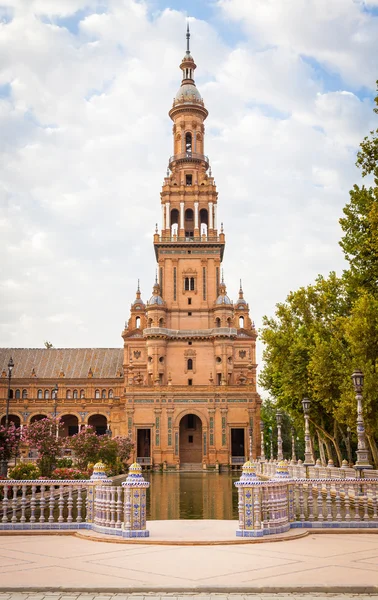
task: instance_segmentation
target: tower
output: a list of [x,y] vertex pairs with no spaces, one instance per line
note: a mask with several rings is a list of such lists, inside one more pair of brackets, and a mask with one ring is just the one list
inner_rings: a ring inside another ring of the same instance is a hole
[[180,65],[182,80],[169,114],[173,122],[173,150],[161,191],[162,224],[160,232],[156,229],[153,240],[157,266],[157,273],[152,295],[146,306],[141,302],[139,286],[128,324],[123,332],[125,384],[124,403],[127,425],[124,432],[131,434],[136,443],[136,458],[147,464],[165,463],[169,466],[181,466],[189,463],[209,466],[242,462],[248,455],[252,440],[254,457],[259,455],[260,400],[256,390],[255,328],[249,316],[249,307],[244,299],[241,284],[237,304],[233,304],[228,295],[221,267],[225,246],[223,225],[219,232],[217,217],[218,194],[205,151],[205,120],[209,114],[193,79],[196,65],[190,52],[190,34],[188,26],[186,52]]

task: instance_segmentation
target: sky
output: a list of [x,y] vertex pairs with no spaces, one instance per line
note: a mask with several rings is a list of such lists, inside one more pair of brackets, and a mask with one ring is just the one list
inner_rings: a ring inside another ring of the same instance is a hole
[[355,164],[359,143],[378,122],[372,110],[378,76],[378,0],[136,0],[0,0],[0,345],[4,347],[42,347],[46,339],[56,347],[122,347],[121,333],[139,280],[145,302],[151,294],[156,268],[152,240],[156,222],[160,225],[160,192],[172,146],[172,125],[167,113],[181,81],[179,65],[185,50],[186,18],[190,20],[192,53],[197,64],[196,83],[210,113],[206,123],[205,153],[209,156],[218,191],[218,220],[223,222],[227,242],[223,267],[229,296],[236,301],[240,277],[255,325],[261,328],[263,315],[273,315],[276,302],[283,302],[289,292],[335,270],[339,275],[346,266],[338,242],[342,233],[338,222],[352,186],[361,180]]

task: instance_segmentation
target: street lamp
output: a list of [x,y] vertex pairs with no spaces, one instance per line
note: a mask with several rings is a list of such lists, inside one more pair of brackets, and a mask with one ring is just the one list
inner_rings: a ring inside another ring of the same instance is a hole
[[[9,407],[11,396],[11,380],[12,372],[14,364],[12,357],[10,357],[8,364],[8,385],[6,405],[5,428],[8,429],[9,421]],[[5,477],[7,477],[8,469],[8,462],[6,459],[2,459],[0,466],[0,474]]]
[[357,408],[357,428],[358,448],[356,452],[357,456],[355,467],[360,473],[362,469],[370,469],[373,467],[369,463],[369,455],[366,443],[364,423],[362,411],[362,392],[364,380],[364,376],[361,370],[356,370],[352,375],[352,380],[356,394]]
[[9,409],[11,394],[11,381],[12,371],[14,367],[14,363],[12,357],[10,357],[8,364],[8,390],[7,395],[6,410],[5,427],[8,428],[9,422]]
[[303,398],[302,403],[304,413],[305,425],[305,457],[304,466],[310,466],[314,465],[314,458],[312,452],[310,437],[309,422],[309,411],[311,403],[308,398]]
[[293,426],[291,429],[291,435],[292,453],[291,462],[292,464],[296,464],[297,460],[296,457],[295,438],[295,430]]
[[276,415],[277,429],[277,458],[278,462],[283,460],[282,439],[281,431],[282,421],[282,413],[281,411],[277,411]]
[[[52,396],[54,400],[54,410],[53,415],[56,420],[57,416],[57,410],[58,390],[58,386],[56,383],[55,386],[52,391]],[[58,427],[58,423],[56,423],[56,437],[57,439],[59,434]]]
[[260,462],[265,462],[264,440],[264,422],[262,421],[260,421],[260,429],[261,441],[261,445]]

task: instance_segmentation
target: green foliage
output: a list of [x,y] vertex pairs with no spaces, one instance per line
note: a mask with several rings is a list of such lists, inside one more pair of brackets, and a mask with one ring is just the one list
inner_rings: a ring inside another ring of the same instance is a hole
[[72,467],[73,463],[73,461],[71,458],[67,457],[63,457],[56,460],[56,468],[68,468]]
[[[290,293],[284,303],[277,304],[274,317],[264,317],[261,336],[265,346],[263,357],[265,365],[260,376],[260,383],[270,393],[275,405],[288,413],[297,428],[303,418],[301,400],[305,395],[311,399],[311,427],[321,451],[324,445],[329,457],[341,461],[342,455],[349,446],[348,428],[354,429],[356,420],[356,402],[350,375],[356,367],[362,369],[365,375],[364,396],[364,414],[366,429],[374,461],[378,466],[378,450],[375,441],[378,429],[378,279],[378,129],[371,132],[371,137],[363,140],[356,164],[362,168],[362,176],[373,175],[374,186],[369,188],[354,186],[350,194],[350,201],[344,209],[344,217],[339,220],[344,233],[340,244],[349,263],[349,268],[340,279],[333,271],[328,278],[318,277],[314,284]],[[378,95],[375,101],[378,108]]]
[[9,478],[17,480],[27,480],[38,479],[40,476],[40,471],[36,465],[31,463],[21,463],[13,467],[9,472]]

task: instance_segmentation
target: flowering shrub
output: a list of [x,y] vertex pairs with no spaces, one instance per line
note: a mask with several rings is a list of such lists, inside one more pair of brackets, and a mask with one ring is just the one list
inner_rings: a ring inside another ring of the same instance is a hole
[[88,471],[83,471],[79,469],[73,468],[57,468],[52,471],[51,476],[52,479],[67,480],[73,479],[76,480],[80,480],[89,479],[89,475]]
[[0,460],[8,461],[12,457],[17,455],[20,443],[21,437],[21,428],[16,428],[13,422],[8,425],[8,429],[4,426],[0,425]]
[[36,465],[29,463],[20,463],[20,464],[11,469],[9,473],[9,479],[23,480],[38,479],[40,475],[40,471]]
[[56,460],[56,467],[59,468],[69,468],[73,466],[73,462],[72,458],[67,457],[63,457]]
[[99,436],[95,433],[93,427],[87,426],[78,433],[70,438],[70,446],[75,454],[76,460],[79,468],[86,469],[89,463],[95,463],[100,460],[106,464],[113,475],[124,471],[126,462],[130,456],[132,450],[134,446],[130,439],[126,437],[118,436],[112,438],[107,434]]
[[37,463],[42,476],[50,476],[56,462],[57,457],[61,454],[64,442],[64,438],[59,437],[59,431],[63,426],[59,417],[48,417],[34,422],[23,428],[23,441],[28,444],[31,449],[37,450],[38,454],[38,458]]

